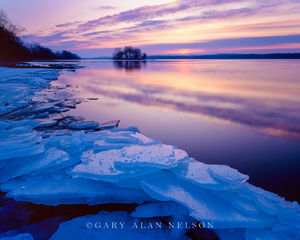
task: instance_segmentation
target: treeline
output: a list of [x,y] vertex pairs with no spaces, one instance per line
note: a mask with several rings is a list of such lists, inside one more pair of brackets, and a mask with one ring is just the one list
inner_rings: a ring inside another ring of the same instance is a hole
[[25,45],[21,40],[19,36],[21,30],[13,24],[9,20],[4,12],[0,10],[0,61],[5,61],[5,62],[9,61],[32,60],[45,60],[68,59],[81,59],[77,55],[68,51],[54,52],[48,48],[40,46],[39,44],[29,45]]

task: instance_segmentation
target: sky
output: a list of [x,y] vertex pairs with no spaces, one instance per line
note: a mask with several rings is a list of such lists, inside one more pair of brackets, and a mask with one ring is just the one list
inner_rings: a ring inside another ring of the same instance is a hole
[[149,55],[178,55],[201,54],[230,53],[259,53],[282,52],[300,52],[300,0],[174,0],[83,0],[0,0],[0,9],[4,10],[13,23],[26,29],[21,35],[25,42],[41,44],[55,50],[69,50],[78,54],[82,57],[93,57],[110,56],[115,48],[127,46],[139,47]]

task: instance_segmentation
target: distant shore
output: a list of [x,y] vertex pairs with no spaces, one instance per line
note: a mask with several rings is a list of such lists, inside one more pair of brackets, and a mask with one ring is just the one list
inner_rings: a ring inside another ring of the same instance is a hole
[[[241,54],[238,53],[234,54],[220,54],[198,55],[150,55],[146,58],[149,60],[160,59],[300,59],[300,53],[280,53],[258,54]],[[114,60],[110,57],[98,57],[94,58],[82,58],[85,59],[99,59]],[[119,61],[142,61],[140,60],[129,60],[124,59],[120,60],[116,60]]]

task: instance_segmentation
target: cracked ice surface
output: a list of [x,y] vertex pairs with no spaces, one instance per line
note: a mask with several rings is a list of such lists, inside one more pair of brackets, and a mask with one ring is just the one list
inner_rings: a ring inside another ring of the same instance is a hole
[[[103,124],[105,130],[100,131],[98,123],[90,122],[84,119],[63,115],[65,108],[74,108],[80,101],[76,99],[71,99],[72,95],[64,89],[49,89],[47,93],[34,94],[37,90],[47,87],[50,81],[57,76],[57,70],[19,70],[24,77],[23,81],[17,81],[14,70],[4,69],[1,86],[12,88],[12,92],[1,98],[1,113],[5,115],[0,120],[0,190],[6,193],[6,197],[21,201],[47,205],[74,204],[87,204],[92,205],[110,203],[130,203],[139,205],[132,213],[124,212],[101,212],[97,215],[83,216],[62,224],[51,239],[57,239],[71,232],[76,236],[83,235],[96,239],[107,234],[102,231],[87,231],[84,224],[89,221],[95,221],[100,218],[123,219],[130,222],[157,217],[167,217],[174,221],[179,220],[190,222],[194,220],[212,222],[217,234],[223,239],[234,239],[240,235],[249,239],[260,237],[264,239],[295,239],[299,237],[300,209],[296,202],[289,202],[275,194],[263,190],[247,183],[249,177],[226,165],[208,165],[190,158],[186,152],[173,146],[167,145],[144,136],[135,127],[106,129],[108,124]],[[136,236],[152,239],[183,239],[184,230],[175,232],[166,230],[158,233],[154,231],[136,232]],[[110,232],[115,237],[130,238],[135,234],[131,231],[125,232]],[[240,228],[244,230],[235,234],[227,229]],[[59,92],[59,99],[55,99],[55,91]],[[42,102],[46,95],[47,102]],[[111,126],[117,125],[118,121]]]

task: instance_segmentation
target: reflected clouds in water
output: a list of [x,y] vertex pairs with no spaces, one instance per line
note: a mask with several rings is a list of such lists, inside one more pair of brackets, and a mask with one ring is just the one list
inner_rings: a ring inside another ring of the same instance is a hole
[[[109,68],[86,69],[78,71],[77,80],[81,82],[79,91],[135,103],[147,106],[152,106],[184,112],[226,121],[252,127],[258,131],[273,135],[286,137],[300,140],[300,99],[299,95],[300,89],[300,84],[296,79],[287,77],[289,71],[297,71],[294,65],[287,69],[283,70],[276,66],[261,67],[262,73],[255,71],[262,62],[249,62],[237,61],[239,65],[230,63],[219,66],[217,60],[214,64],[206,63],[198,65],[185,65],[186,63],[171,65],[163,70],[159,68],[159,62],[151,64],[150,68],[143,69],[141,62],[131,61],[114,63],[114,68],[125,69],[126,71],[119,71]],[[144,70],[129,74],[125,72],[138,69]],[[265,75],[269,67],[273,71]],[[215,71],[206,71],[214,67]],[[281,67],[285,66],[281,63]]]

